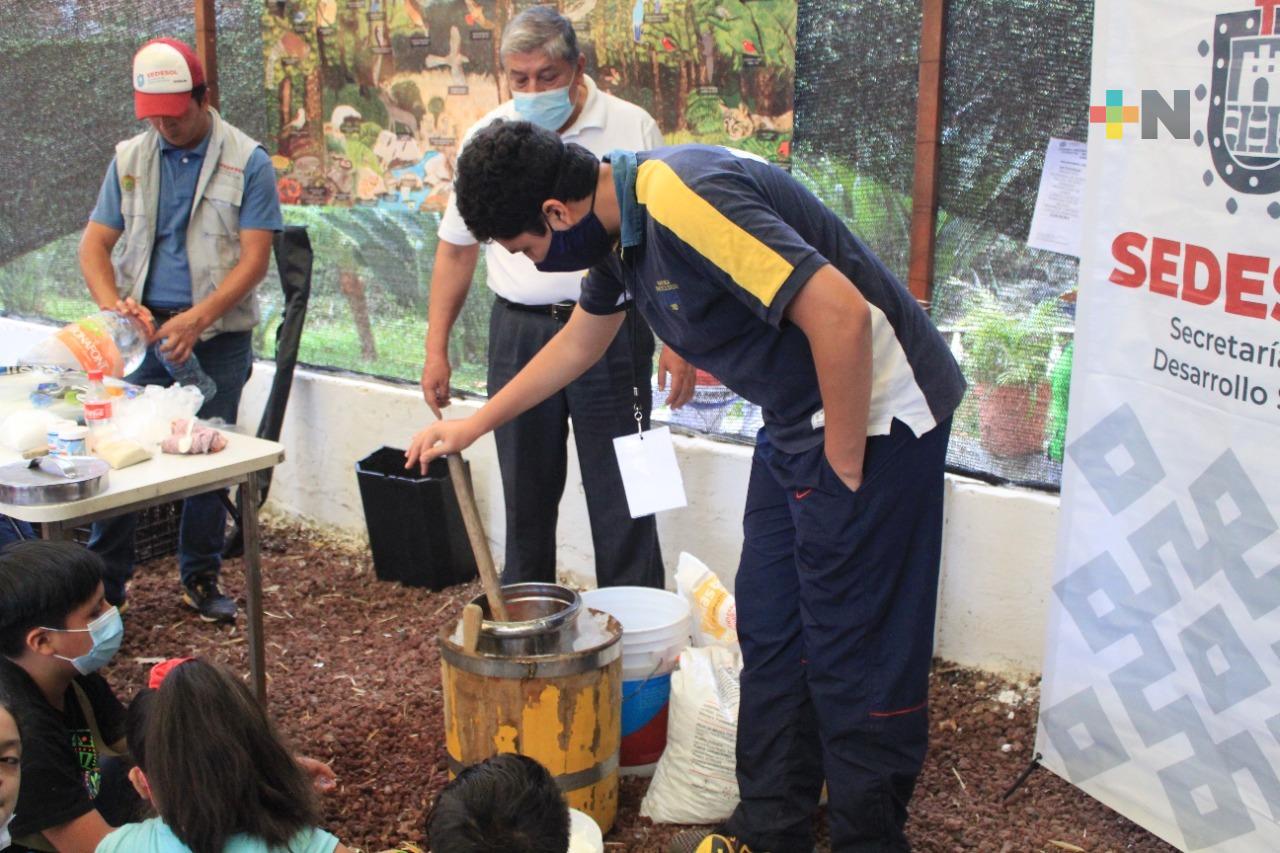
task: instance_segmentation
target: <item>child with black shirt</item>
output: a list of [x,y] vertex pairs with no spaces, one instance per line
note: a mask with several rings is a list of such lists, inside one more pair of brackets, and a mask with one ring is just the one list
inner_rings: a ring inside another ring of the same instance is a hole
[[99,671],[119,649],[124,631],[118,610],[104,600],[101,558],[81,546],[69,542],[29,541],[8,546],[0,555],[0,691],[9,697],[23,735],[21,758],[22,787],[10,829],[16,851],[36,850],[63,853],[91,853],[113,825],[131,818],[139,805],[118,755],[125,753],[124,708]]
[[20,784],[21,770],[21,744],[20,735],[10,700],[0,692],[0,850],[8,849],[11,844],[9,825],[12,819]]

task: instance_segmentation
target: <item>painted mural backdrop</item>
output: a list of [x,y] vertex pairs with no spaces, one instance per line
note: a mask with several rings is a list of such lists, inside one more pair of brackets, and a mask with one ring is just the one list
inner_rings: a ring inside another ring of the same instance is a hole
[[[506,23],[529,3],[504,0],[266,0],[263,19],[269,133],[282,201],[286,204],[360,206],[407,211],[442,211],[450,191],[459,141],[475,121],[511,95],[499,70],[499,37]],[[789,167],[793,119],[796,0],[567,0],[559,9],[575,23],[593,77],[602,89],[647,108],[672,142],[730,143]]]

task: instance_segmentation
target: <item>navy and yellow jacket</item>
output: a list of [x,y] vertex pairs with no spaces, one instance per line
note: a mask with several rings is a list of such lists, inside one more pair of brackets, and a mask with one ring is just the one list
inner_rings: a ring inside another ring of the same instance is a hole
[[831,263],[854,283],[871,307],[873,374],[868,435],[887,434],[895,417],[920,436],[948,417],[958,405],[966,386],[958,364],[926,313],[900,282],[834,213],[787,173],[752,155],[715,146],[683,145],[643,152],[613,152],[610,156],[622,219],[622,252],[592,269],[584,282],[580,303],[589,313],[606,314],[621,310],[631,296],[657,336],[693,365],[712,374],[739,395],[761,406],[769,441],[786,452],[802,452],[822,442],[822,401],[807,336],[783,316],[787,305],[818,270]]

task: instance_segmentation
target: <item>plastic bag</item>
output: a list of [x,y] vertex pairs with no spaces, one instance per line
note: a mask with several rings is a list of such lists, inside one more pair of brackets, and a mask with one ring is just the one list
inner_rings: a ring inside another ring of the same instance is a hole
[[167,454],[205,454],[218,452],[225,448],[228,440],[216,429],[201,425],[194,419],[177,419],[172,422],[172,433],[161,442],[161,450]]
[[176,385],[168,387],[150,385],[145,387],[142,394],[132,399],[113,398],[113,409],[111,426],[115,435],[135,441],[152,452],[157,451],[161,442],[170,435],[173,421],[193,417],[204,403],[203,394],[194,386],[184,386]]
[[7,416],[0,425],[0,444],[9,449],[20,453],[34,450],[47,446],[47,433],[48,427],[59,420],[57,416],[47,411],[22,409],[14,412]]
[[678,593],[690,603],[692,618],[692,637],[694,646],[718,645],[733,649],[738,649],[736,602],[734,597],[714,573],[703,562],[683,551],[679,557],[675,577]]
[[680,656],[678,669],[672,673],[668,725],[668,741],[641,805],[640,814],[658,823],[709,824],[725,820],[737,806],[739,795],[735,769],[736,736],[742,661],[740,651],[719,646],[688,648]]

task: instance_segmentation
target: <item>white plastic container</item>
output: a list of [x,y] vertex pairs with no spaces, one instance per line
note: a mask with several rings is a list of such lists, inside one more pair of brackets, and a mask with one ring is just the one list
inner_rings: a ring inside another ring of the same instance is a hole
[[622,740],[620,752],[620,771],[627,775],[651,775],[658,759],[666,745],[667,715],[670,692],[670,674],[676,667],[680,652],[690,644],[690,609],[686,600],[675,593],[644,587],[611,587],[584,592],[582,596],[585,606],[609,613],[622,624]]
[[603,853],[604,849],[603,835],[599,826],[591,816],[576,809],[570,808],[570,843],[567,853]]
[[88,428],[77,425],[72,425],[61,428],[58,433],[58,456],[66,457],[75,456],[84,456],[88,454],[87,441],[89,433]]
[[73,421],[65,419],[57,419],[50,423],[47,428],[47,451],[48,455],[55,456],[65,455],[60,440],[60,435],[63,430],[75,427],[77,424]]

